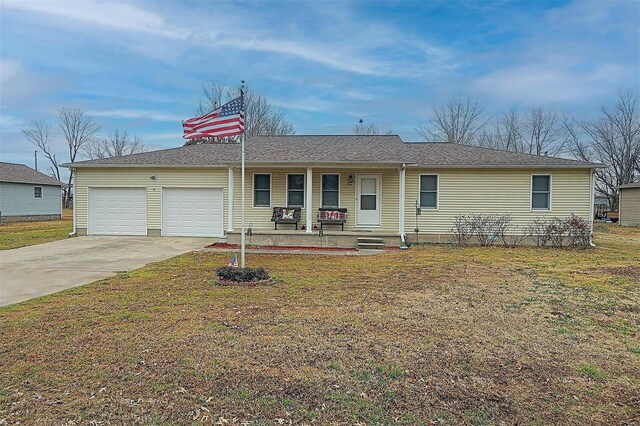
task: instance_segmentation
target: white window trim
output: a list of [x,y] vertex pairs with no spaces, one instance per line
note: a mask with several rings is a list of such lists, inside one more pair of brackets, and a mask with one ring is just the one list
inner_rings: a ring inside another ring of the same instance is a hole
[[[305,208],[306,192],[306,173],[287,173],[286,176],[286,197],[285,195],[287,207],[304,208]],[[291,205],[289,202],[289,176],[292,175],[302,175],[303,177],[303,186],[302,190],[303,196],[303,201],[302,205]]]
[[[320,185],[321,188],[320,193],[320,204],[321,208],[340,208],[341,202],[341,174],[339,173],[323,173],[321,174]],[[338,206],[336,207],[325,207],[323,203],[323,191],[324,193],[323,176],[326,176],[324,175],[331,176],[337,175],[338,177]]]
[[[43,199],[44,197],[44,195],[43,186],[37,186],[37,185],[33,187],[33,198],[36,199]],[[40,197],[36,197],[35,192],[36,188],[40,188]]]
[[[252,182],[251,186],[252,198],[252,204],[253,208],[258,208],[258,209],[262,208],[266,209],[271,208],[272,203],[273,185],[272,178],[272,174],[270,173],[258,173],[254,172],[252,175]],[[270,196],[269,201],[269,205],[267,206],[256,206],[255,203],[255,176],[257,175],[268,175],[270,184],[269,187],[269,192]]]
[[[418,190],[418,204],[422,210],[437,211],[439,210],[440,196],[440,178],[438,173],[422,173],[419,175]],[[436,207],[426,207],[422,206],[420,201],[422,189],[421,190],[422,180],[422,176],[436,176],[437,181],[436,182]]]
[[[530,198],[529,196],[530,202],[530,211],[535,212],[548,212],[552,211],[552,202],[553,196],[552,198],[553,179],[551,173],[539,173],[537,174],[531,174],[530,183]],[[542,176],[549,177],[549,208],[533,208],[533,178],[537,176]]]

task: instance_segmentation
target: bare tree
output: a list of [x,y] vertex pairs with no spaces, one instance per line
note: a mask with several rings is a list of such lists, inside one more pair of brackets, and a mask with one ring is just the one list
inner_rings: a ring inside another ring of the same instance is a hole
[[84,154],[91,159],[96,159],[118,157],[148,151],[148,147],[136,136],[130,137],[127,131],[116,130],[106,138],[99,140],[88,142],[83,148]]
[[487,122],[483,119],[484,107],[469,97],[462,97],[461,95],[440,106],[434,107],[432,114],[424,124],[420,124],[416,130],[425,140],[434,140],[460,144],[473,144],[476,140],[477,135]]
[[354,126],[354,135],[393,135],[393,130],[389,128],[386,132],[382,132],[375,124],[371,124],[365,125],[363,120],[361,118],[356,126]]
[[[79,109],[61,108],[58,114],[58,122],[67,143],[70,162],[75,162],[78,154],[83,147],[92,140],[101,128],[91,117]],[[70,168],[68,187],[63,196],[65,206],[70,207],[71,193],[70,189],[73,181],[74,170]]]
[[564,120],[564,128],[567,133],[567,138],[572,142],[572,152],[576,158],[586,161],[599,161],[608,167],[596,171],[596,191],[607,198],[611,207],[617,210],[618,202],[618,186],[635,181],[640,174],[640,110],[638,106],[639,96],[632,91],[628,90],[619,92],[617,103],[613,108],[602,107],[602,116],[598,119],[587,121],[575,122],[569,119]]
[[565,142],[561,133],[560,118],[556,112],[545,110],[541,107],[534,107],[527,111],[521,122],[521,134],[526,152],[530,154],[556,156],[563,152],[565,147]]
[[522,125],[520,117],[516,109],[512,108],[495,122],[495,127],[494,142],[496,148],[516,152],[523,152],[524,148],[521,127]]
[[42,120],[32,120],[23,127],[20,131],[26,136],[27,140],[41,150],[50,163],[49,169],[50,175],[61,181],[60,170],[58,160],[52,149],[50,142],[51,126]]
[[[292,124],[288,123],[285,119],[284,113],[275,109],[265,97],[252,90],[245,89],[244,93],[245,113],[245,131],[248,136],[259,135],[285,135],[296,134]],[[240,95],[240,88],[226,88],[218,83],[212,82],[203,86],[203,98],[199,101],[199,105],[195,112],[199,115],[203,115]],[[233,137],[229,138],[211,138],[195,139],[187,142],[185,145],[216,142],[234,142],[238,137]]]

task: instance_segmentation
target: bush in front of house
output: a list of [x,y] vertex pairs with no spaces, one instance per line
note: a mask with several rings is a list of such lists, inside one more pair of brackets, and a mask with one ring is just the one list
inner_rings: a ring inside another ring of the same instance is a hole
[[584,248],[590,246],[591,236],[591,229],[589,221],[573,214],[567,217],[536,218],[527,226],[520,229],[513,225],[511,214],[473,214],[457,216],[452,221],[453,225],[451,229],[455,243],[459,245],[467,245],[473,237],[480,246],[489,246],[500,240],[505,247],[515,247],[521,245],[529,236],[537,247],[544,247],[548,246],[560,248],[565,247],[575,247]]
[[234,267],[224,266],[218,268],[216,271],[218,278],[218,283],[222,285],[253,285],[273,282],[273,279],[270,275],[267,270],[261,267],[255,268],[246,267],[245,269]]

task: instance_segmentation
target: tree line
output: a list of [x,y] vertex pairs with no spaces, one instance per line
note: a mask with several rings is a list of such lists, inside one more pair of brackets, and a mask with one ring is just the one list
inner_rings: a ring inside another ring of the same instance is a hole
[[[539,106],[522,111],[513,108],[501,114],[489,117],[485,106],[469,96],[459,95],[440,105],[434,106],[429,114],[415,129],[425,141],[472,145],[528,154],[572,157],[579,160],[603,163],[606,167],[596,171],[595,187],[597,194],[607,198],[611,208],[617,209],[618,197],[617,186],[636,181],[640,176],[640,115],[638,94],[630,90],[621,90],[614,105],[602,107],[598,117],[584,120]],[[61,108],[58,113],[57,124],[63,135],[68,149],[63,162],[74,162],[79,156],[90,159],[114,157],[147,151],[148,147],[137,137],[129,135],[127,131],[116,130],[106,137],[98,137],[101,127],[93,118],[79,109]],[[283,112],[277,109],[262,95],[252,89],[245,89],[245,130],[247,135],[295,135],[294,125],[287,121]],[[61,180],[58,158],[51,145],[52,126],[41,120],[33,120],[21,129],[27,140],[41,150],[50,163],[50,174]],[[203,85],[203,93],[194,114],[203,115],[239,95],[240,87],[227,87],[214,82]],[[392,129],[382,131],[377,125],[359,120],[352,130],[355,135],[369,135],[392,134]],[[225,138],[206,138],[187,141],[185,145],[209,143],[234,143],[238,137]],[[67,187],[63,195],[65,205],[69,205],[72,191]],[[72,184],[73,174],[71,170],[68,183]]]
[[620,90],[614,105],[602,107],[598,117],[591,119],[581,119],[540,107],[534,107],[522,112],[512,109],[493,118],[486,118],[485,109],[483,105],[469,97],[458,96],[441,105],[433,107],[430,116],[415,129],[426,140],[481,146],[515,152],[539,155],[565,156],[584,161],[603,163],[604,167],[595,172],[595,187],[597,194],[606,197],[611,208],[618,210],[618,186],[636,181],[640,176],[640,114],[638,94],[630,90]]

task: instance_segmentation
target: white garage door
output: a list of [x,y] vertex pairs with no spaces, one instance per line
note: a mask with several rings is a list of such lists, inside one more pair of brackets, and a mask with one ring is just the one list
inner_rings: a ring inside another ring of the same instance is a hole
[[89,188],[89,234],[94,235],[147,235],[147,223],[146,188]]
[[223,237],[223,194],[222,189],[212,188],[163,188],[163,229],[162,235],[169,236],[190,236]]

